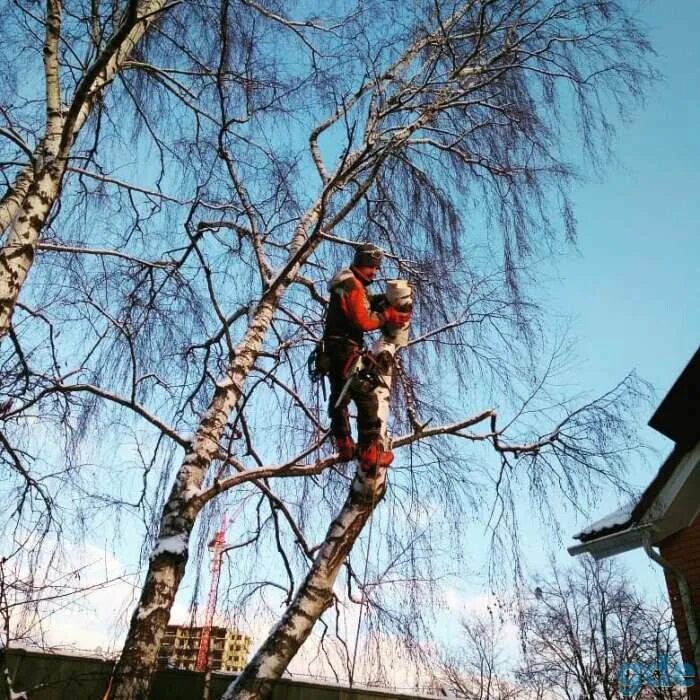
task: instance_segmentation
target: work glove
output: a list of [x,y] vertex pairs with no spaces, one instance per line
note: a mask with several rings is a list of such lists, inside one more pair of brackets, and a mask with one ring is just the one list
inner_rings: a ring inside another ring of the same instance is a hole
[[400,311],[390,306],[383,311],[384,322],[387,326],[399,327],[403,326],[410,321],[411,316],[411,312]]
[[385,310],[388,306],[387,299],[385,294],[378,294],[374,295],[368,295],[370,305],[370,309],[374,312],[381,312]]

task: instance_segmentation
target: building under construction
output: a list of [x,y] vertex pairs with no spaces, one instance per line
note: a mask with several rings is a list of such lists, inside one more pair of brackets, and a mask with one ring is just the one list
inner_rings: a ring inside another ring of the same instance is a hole
[[[213,671],[239,672],[245,666],[252,641],[250,637],[233,630],[218,626],[211,626],[208,647],[208,668]],[[160,666],[196,671],[199,652],[202,641],[202,633],[207,628],[176,625],[168,625],[159,653]]]
[[208,547],[212,555],[211,570],[211,580],[203,626],[168,625],[159,652],[160,667],[190,670],[201,672],[208,671],[240,672],[245,666],[252,641],[250,637],[224,627],[213,625],[217,602],[219,581],[223,554],[226,546],[226,530],[231,521],[235,519],[243,506],[241,502],[231,518],[224,516],[221,527],[215,534]]

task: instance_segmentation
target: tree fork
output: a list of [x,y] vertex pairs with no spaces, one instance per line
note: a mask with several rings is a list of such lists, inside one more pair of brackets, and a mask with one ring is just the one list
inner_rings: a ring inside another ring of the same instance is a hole
[[[186,547],[199,508],[196,496],[190,501],[185,495],[199,493],[211,464],[219,456],[219,444],[230,415],[241,397],[245,381],[254,365],[271,325],[273,316],[288,288],[305,262],[322,240],[321,227],[327,202],[344,186],[345,176],[337,172],[335,177],[326,185],[318,200],[301,218],[292,237],[289,257],[261,295],[243,338],[233,351],[231,362],[223,378],[217,382],[213,397],[196,430],[191,447],[180,468],[161,520],[159,542],[176,538]],[[160,599],[163,614],[153,615],[150,607],[154,603],[144,590],[132,617],[131,624],[123,650],[130,669],[119,669],[111,688],[109,698],[115,700],[147,697],[156,664],[157,654],[181,578],[181,573],[161,582],[163,586],[171,586],[171,590],[163,591]],[[327,224],[330,229],[342,219],[365,190],[366,186],[353,196]],[[358,520],[358,528],[337,562],[338,568],[352,546],[372,508]],[[183,506],[194,514],[181,524],[173,517]],[[153,579],[156,559],[152,559],[146,581]],[[305,637],[324,608],[311,621]],[[150,645],[147,651],[138,647],[146,643]],[[182,566],[188,558],[183,551]],[[301,642],[292,651],[291,660]],[[251,480],[256,477],[251,471]],[[329,589],[332,593],[332,580]]]

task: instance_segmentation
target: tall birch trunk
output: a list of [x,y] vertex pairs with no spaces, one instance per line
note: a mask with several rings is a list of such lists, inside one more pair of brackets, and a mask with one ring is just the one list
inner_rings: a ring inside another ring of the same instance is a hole
[[23,168],[17,176],[13,184],[8,189],[0,201],[0,242],[4,236],[6,230],[15,217],[18,210],[24,200],[31,185],[35,178],[34,168],[32,162]]
[[60,195],[61,185],[70,151],[102,90],[112,81],[161,10],[166,6],[166,0],[133,0],[129,2],[122,24],[94,61],[86,70],[76,89],[70,106],[65,110],[62,106],[58,54],[62,8],[60,0],[48,0],[44,50],[46,106],[46,121],[45,134],[35,155],[35,162],[25,167],[18,175],[13,186],[0,202],[0,231],[5,239],[0,254],[0,341],[8,333],[15,304],[32,265],[41,232],[53,207]]
[[231,363],[225,377],[218,382],[211,402],[196,431],[191,446],[179,470],[162,514],[158,541],[152,554],[140,600],[132,616],[130,627],[112,683],[109,696],[111,700],[145,700],[148,696],[153,674],[156,669],[158,653],[174,601],[188,558],[187,546],[200,506],[197,499],[212,461],[218,457],[220,441],[231,412],[241,397],[245,381],[260,351],[272,321],[273,314],[290,283],[307,257],[313,252],[314,246],[305,247],[307,232],[318,220],[320,205],[315,205],[302,219],[293,238],[292,251],[284,277],[262,298],[255,310],[245,335],[234,351]]
[[221,700],[260,700],[270,697],[274,682],[279,679],[299,649],[309,636],[315,623],[330,606],[333,599],[333,587],[341,567],[375,508],[384,496],[386,485],[386,470],[381,468],[375,476],[369,476],[359,471],[353,480],[347,500],[327,532],[324,543],[318,552],[311,569],[282,617],[235,682],[228,689]]
[[[374,510],[385,494],[387,470],[380,468],[370,475],[358,470],[351,485],[349,494],[340,512],[331,524],[321,547],[308,574],[282,617],[238,678],[227,690],[221,700],[264,700],[270,696],[275,681],[279,679],[310,634],[315,623],[332,603],[334,585],[341,567]],[[373,349],[380,370],[380,384],[375,390],[379,402],[382,439],[386,448],[390,449],[390,438],[388,434],[389,398],[393,374],[393,359],[398,348],[389,333],[385,332]]]

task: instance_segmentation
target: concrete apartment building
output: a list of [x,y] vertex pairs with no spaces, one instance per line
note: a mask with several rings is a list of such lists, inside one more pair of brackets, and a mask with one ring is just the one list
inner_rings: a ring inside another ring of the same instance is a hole
[[[237,631],[218,626],[212,626],[209,650],[209,668],[214,671],[238,672],[243,669],[247,661],[250,648],[252,642],[251,638]],[[177,668],[187,670],[194,670],[197,658],[203,628],[180,625],[168,625],[159,654],[159,662],[162,667]]]

